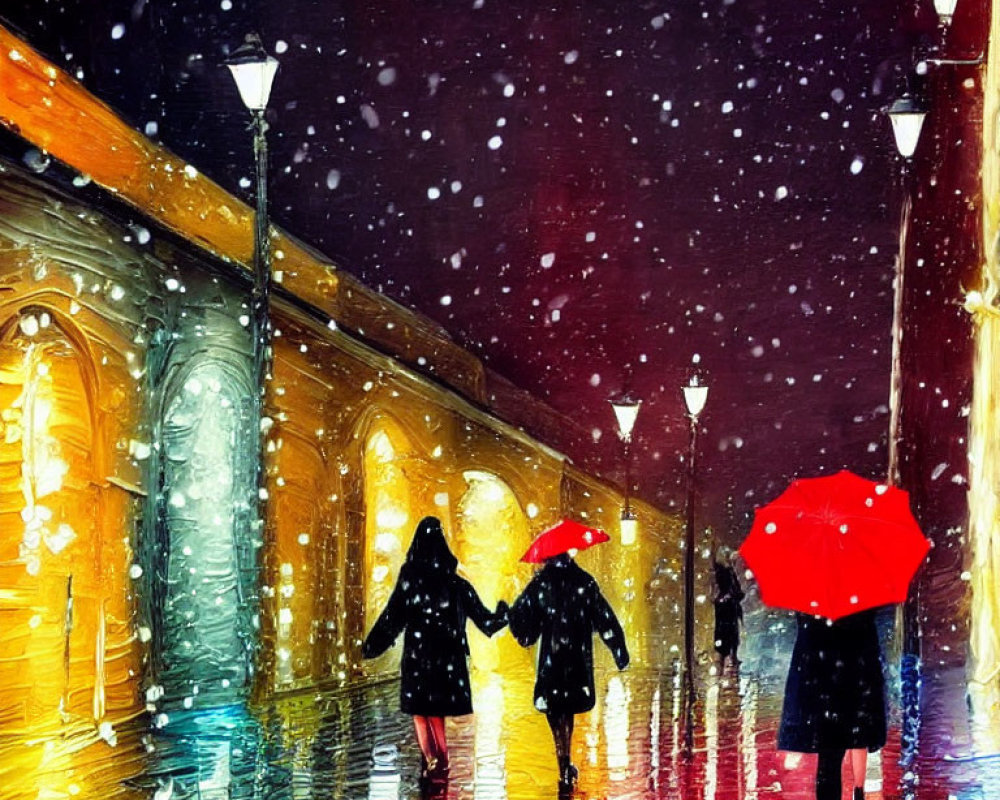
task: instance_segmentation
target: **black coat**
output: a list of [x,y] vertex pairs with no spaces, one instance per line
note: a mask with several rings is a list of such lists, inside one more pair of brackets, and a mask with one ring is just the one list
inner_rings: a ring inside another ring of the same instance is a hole
[[534,699],[536,709],[548,713],[583,713],[593,708],[596,702],[593,672],[593,633],[597,633],[611,652],[619,669],[623,669],[630,662],[624,634],[618,621],[594,579],[568,556],[559,556],[548,561],[513,604],[510,611],[510,631],[522,646],[530,646],[540,639]]
[[724,657],[728,655],[736,656],[739,643],[739,622],[743,616],[741,602],[744,595],[733,567],[716,562],[714,566],[717,593],[714,599],[715,615],[715,627],[714,631],[715,649]]
[[800,752],[817,752],[824,750],[862,748],[877,750],[886,743],[886,705],[880,647],[873,609],[842,618],[831,624],[825,619],[797,613],[797,634],[785,690],[778,745],[779,749]]
[[405,630],[401,666],[400,707],[406,714],[426,716],[459,716],[473,712],[467,659],[466,620],[471,619],[480,630],[490,636],[506,624],[506,609],[502,604],[494,614],[483,605],[471,584],[454,572],[456,561],[448,549],[439,528],[425,535],[422,521],[389,600],[362,646],[362,656],[369,659],[385,652]]

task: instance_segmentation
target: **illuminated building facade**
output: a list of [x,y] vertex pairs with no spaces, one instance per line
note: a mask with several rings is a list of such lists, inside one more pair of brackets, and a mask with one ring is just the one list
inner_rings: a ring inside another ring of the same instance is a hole
[[[665,663],[675,658],[678,626],[678,521],[634,500],[641,536],[629,547],[616,539],[623,499],[615,488],[577,468],[558,450],[523,431],[572,427],[538,402],[501,382],[430,323],[368,290],[278,231],[272,231],[277,292],[273,305],[274,375],[268,390],[268,524],[256,527],[248,272],[253,215],[243,204],[134,131],[12,35],[0,30],[8,70],[0,100],[0,117],[20,138],[4,135],[47,163],[41,178],[8,157],[0,163],[0,407],[3,455],[0,543],[0,716],[6,733],[114,738],[120,725],[148,711],[155,725],[168,725],[171,715],[306,687],[334,687],[393,672],[399,653],[361,664],[359,641],[384,603],[418,520],[428,513],[440,517],[464,570],[489,604],[512,599],[531,575],[519,558],[537,531],[564,516],[584,518],[614,534],[612,542],[581,555],[620,615],[637,663]],[[530,655],[508,639],[472,641],[476,664],[530,669]]]

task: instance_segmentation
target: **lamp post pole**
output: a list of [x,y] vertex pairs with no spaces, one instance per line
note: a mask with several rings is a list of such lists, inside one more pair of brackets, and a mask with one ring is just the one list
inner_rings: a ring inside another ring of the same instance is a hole
[[891,325],[891,348],[889,405],[890,415],[889,419],[887,480],[890,485],[899,485],[899,444],[900,432],[902,380],[901,357],[902,335],[902,320],[904,308],[904,290],[906,241],[912,202],[908,188],[907,168],[904,161],[901,171],[901,182],[903,189],[903,201],[901,205],[898,236],[899,242],[894,268],[893,297],[893,309]]
[[254,490],[256,503],[255,538],[265,539],[267,523],[267,488],[265,420],[266,416],[266,389],[271,363],[271,336],[270,313],[271,280],[269,227],[267,205],[267,173],[268,159],[265,112],[278,62],[266,53],[257,34],[248,34],[243,44],[234,51],[226,62],[236,83],[243,103],[251,113],[255,172],[255,210],[253,252],[253,278],[250,301],[250,320],[252,371],[252,398],[250,423],[253,427],[255,458]]
[[[887,480],[890,485],[897,485],[900,480],[899,450],[902,406],[902,344],[907,233],[909,229],[912,200],[909,184],[908,162],[915,152],[927,110],[910,96],[904,95],[895,101],[887,111],[891,124],[897,149],[903,160],[900,172],[903,198],[901,206],[898,236],[899,242],[894,269],[893,310],[891,328],[892,345],[890,369],[889,418]],[[919,628],[918,599],[919,585],[907,598],[902,611],[903,647],[904,656],[916,657],[919,651]]]
[[684,690],[685,701],[684,756],[690,758],[693,751],[693,718],[696,695],[694,680],[694,640],[695,527],[695,463],[697,448],[698,419],[707,399],[708,387],[699,385],[696,375],[682,388],[690,422],[689,441],[687,464],[687,488],[684,567]]
[[254,372],[255,386],[262,412],[265,393],[265,385],[270,368],[271,354],[270,300],[271,292],[271,279],[267,190],[267,173],[268,155],[266,134],[267,126],[263,109],[253,110],[253,141],[256,175],[256,200],[254,258],[254,278],[251,308],[253,324],[252,330],[254,345]]
[[631,463],[631,449],[630,451],[631,436],[624,437],[624,474],[625,478],[624,495],[624,503],[623,518],[631,518],[630,499]]
[[898,152],[902,157],[901,179],[903,198],[898,232],[899,242],[894,268],[893,307],[891,330],[892,347],[890,368],[889,421],[887,479],[891,486],[899,482],[898,452],[901,410],[901,356],[906,244],[912,202],[909,190],[907,163],[915,151],[926,114],[925,109],[911,97],[904,95],[895,101],[886,112],[890,119]]
[[261,40],[256,34],[248,34],[243,44],[234,51],[226,63],[234,78],[245,106],[251,112],[255,171],[255,191],[256,205],[253,256],[253,282],[251,296],[251,324],[254,388],[259,415],[263,414],[265,389],[271,357],[270,299],[271,283],[269,228],[267,204],[267,173],[268,157],[265,112],[278,62],[264,50]]
[[[900,439],[902,400],[902,339],[904,310],[904,284],[906,260],[906,246],[912,203],[909,181],[908,161],[915,152],[926,113],[925,109],[911,97],[904,95],[895,101],[887,111],[892,127],[895,143],[902,160],[900,175],[903,198],[901,205],[898,235],[899,243],[894,268],[893,310],[891,327],[892,347],[890,367],[889,419],[887,481],[891,486],[900,483],[899,443]],[[919,719],[919,654],[920,644],[919,621],[919,584],[915,584],[895,620],[902,631],[901,700],[907,722],[902,732],[902,750],[909,751],[916,746],[918,733],[912,722]],[[940,4],[936,4],[943,20],[949,19],[955,5],[951,3],[945,16]]]

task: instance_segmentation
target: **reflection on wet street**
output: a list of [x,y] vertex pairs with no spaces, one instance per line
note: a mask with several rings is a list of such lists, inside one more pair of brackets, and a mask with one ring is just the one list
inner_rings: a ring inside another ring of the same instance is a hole
[[[424,797],[430,792],[419,784],[419,756],[409,718],[398,711],[398,683],[389,680],[348,691],[287,695],[256,713],[238,705],[195,711],[181,709],[118,731],[114,746],[95,734],[48,738],[4,731],[0,777],[3,798],[151,798],[158,800],[245,798],[360,798],[378,800]],[[581,772],[576,798],[683,798],[687,800],[733,800],[747,798],[809,799],[812,790],[811,757],[774,751],[781,692],[780,680],[730,675],[699,687],[694,757],[684,758],[680,687],[673,672],[633,668],[621,674],[604,664],[598,675],[603,697],[592,713],[577,718],[573,757]],[[531,708],[531,675],[502,676],[493,671],[473,673],[476,714],[448,722],[452,767],[448,784],[432,787],[440,797],[495,800],[557,797],[557,774],[550,735],[543,716]],[[869,771],[868,798],[983,800],[1000,796],[1000,757],[963,758],[949,741],[936,746],[925,740],[901,756],[900,715],[896,710],[889,744],[881,755],[882,775]],[[947,720],[925,727],[927,731],[947,729]]]

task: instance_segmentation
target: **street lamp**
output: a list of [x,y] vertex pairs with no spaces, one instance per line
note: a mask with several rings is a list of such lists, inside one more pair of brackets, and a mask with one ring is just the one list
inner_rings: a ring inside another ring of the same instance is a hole
[[624,506],[621,517],[620,526],[621,544],[628,546],[635,543],[637,531],[637,520],[630,507],[630,481],[631,451],[630,453],[631,436],[642,401],[627,393],[619,398],[609,401],[615,414],[618,427],[618,433],[624,444],[625,481],[624,496]]
[[897,485],[899,477],[898,454],[901,402],[901,357],[906,241],[912,204],[908,183],[908,160],[915,152],[927,110],[911,96],[904,95],[895,101],[886,111],[890,119],[897,149],[904,160],[900,171],[904,197],[902,202],[898,234],[899,242],[895,266],[891,335],[890,394],[889,398],[890,416],[889,422],[887,479],[890,485]]
[[897,149],[900,154],[904,159],[908,159],[914,154],[926,115],[926,110],[920,102],[905,94],[893,102],[886,112],[890,119]]
[[709,387],[699,384],[698,376],[694,375],[683,389],[684,400],[690,422],[689,448],[688,452],[684,580],[684,589],[685,701],[685,727],[684,750],[686,756],[690,758],[693,748],[693,708],[696,697],[694,683],[694,580],[695,522],[694,505],[695,483],[695,464],[698,424],[698,418],[705,406]]
[[267,153],[265,112],[278,62],[266,53],[258,35],[248,33],[243,44],[234,51],[225,63],[232,73],[243,102],[252,115],[253,146],[255,159],[256,197],[250,324],[252,341],[253,375],[253,424],[256,434],[255,485],[257,496],[258,525],[262,536],[266,527],[266,447],[264,430],[266,383],[270,369],[271,351],[270,305],[271,283],[269,227],[267,212]]
[[[895,101],[886,112],[890,118],[897,150],[902,158],[900,177],[903,193],[898,233],[899,242],[895,267],[892,320],[891,327],[892,349],[890,371],[890,378],[887,483],[897,485],[900,479],[899,448],[902,396],[901,344],[904,309],[904,284],[906,253],[906,242],[912,205],[908,171],[909,160],[915,151],[926,114],[926,109],[912,98],[905,95]],[[896,618],[897,630],[902,630],[902,677],[901,698],[904,708],[908,710],[917,708],[919,703],[918,683],[920,638],[918,585],[908,596]],[[946,25],[955,4],[936,0],[935,5]],[[908,728],[903,732],[904,748],[915,743],[913,731]],[[943,14],[942,8],[945,4],[950,6],[947,17]]]
[[252,115],[253,145],[255,158],[256,198],[255,230],[253,256],[254,276],[251,303],[251,329],[253,345],[254,383],[259,408],[263,412],[263,400],[271,350],[269,312],[271,288],[269,229],[267,213],[267,152],[265,111],[279,62],[264,50],[260,37],[256,34],[248,34],[243,44],[234,51],[226,63],[232,74],[243,102]]
[[957,5],[957,0],[934,0],[934,6],[942,25],[946,26],[950,25]]

